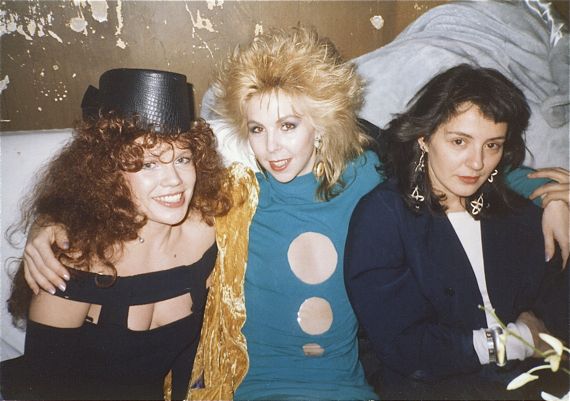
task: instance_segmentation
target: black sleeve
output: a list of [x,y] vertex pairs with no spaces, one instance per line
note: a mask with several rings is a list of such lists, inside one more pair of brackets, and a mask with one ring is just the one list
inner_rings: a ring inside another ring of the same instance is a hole
[[564,341],[568,345],[570,341],[570,278],[568,265],[562,270],[562,257],[558,248],[556,254],[547,264],[545,268],[545,273],[538,298],[533,308],[536,315],[542,319],[550,333]]
[[28,320],[26,333],[25,352],[23,356],[12,360],[2,362],[1,370],[2,396],[6,399],[30,400],[35,399],[71,399],[84,391],[78,379],[83,376],[80,370],[78,362],[83,358],[78,348],[81,328],[56,328],[33,322]]

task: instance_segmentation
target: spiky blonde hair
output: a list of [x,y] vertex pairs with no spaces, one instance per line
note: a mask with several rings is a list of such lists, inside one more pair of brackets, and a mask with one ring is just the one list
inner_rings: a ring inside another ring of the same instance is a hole
[[345,62],[332,42],[319,36],[314,30],[300,27],[289,30],[276,30],[257,37],[245,48],[238,48],[223,64],[213,86],[215,100],[214,111],[237,128],[240,136],[245,140],[248,134],[247,129],[246,104],[253,96],[284,93],[293,98],[301,100],[296,108],[309,118],[322,137],[323,144],[318,157],[324,162],[324,173],[317,191],[317,198],[327,200],[342,190],[341,177],[347,163],[361,154],[368,139],[359,126],[356,114],[363,102],[363,82],[352,63]]

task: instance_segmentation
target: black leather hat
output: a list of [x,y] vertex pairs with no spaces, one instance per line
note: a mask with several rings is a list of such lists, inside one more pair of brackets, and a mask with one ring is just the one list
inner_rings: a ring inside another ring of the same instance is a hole
[[139,116],[139,122],[146,127],[151,126],[154,131],[168,133],[188,130],[194,118],[194,109],[192,85],[186,82],[186,75],[170,72],[154,70],[121,68],[107,71],[102,74],[99,80],[99,89],[90,85],[85,92],[81,105],[84,119],[98,118],[101,112],[113,111],[122,117],[129,117],[135,114]]

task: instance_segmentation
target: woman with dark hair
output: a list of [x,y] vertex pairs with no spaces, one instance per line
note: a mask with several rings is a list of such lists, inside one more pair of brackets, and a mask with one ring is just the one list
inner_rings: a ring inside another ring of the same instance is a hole
[[506,393],[506,383],[529,365],[538,353],[510,334],[505,342],[499,340],[502,330],[491,309],[508,325],[508,329],[539,349],[546,349],[537,334],[551,330],[555,335],[567,337],[568,323],[568,273],[545,262],[541,226],[541,210],[508,189],[504,181],[505,171],[521,166],[525,150],[523,135],[529,121],[529,109],[523,93],[497,70],[460,65],[437,75],[419,91],[408,110],[395,118],[383,133],[384,172],[388,180],[361,199],[351,218],[345,254],[345,280],[352,306],[382,365],[380,393],[383,398],[432,399],[496,399],[521,397],[521,393]]
[[83,101],[84,119],[74,132],[73,138],[47,166],[27,200],[20,227],[60,225],[70,234],[70,244],[64,249],[54,245],[55,257],[70,269],[66,291],[32,293],[24,279],[23,261],[15,278],[8,308],[16,320],[27,320],[25,352],[22,357],[2,363],[2,395],[10,399],[162,399],[166,376],[167,397],[184,399],[199,338],[206,295],[206,281],[214,265],[217,253],[213,219],[229,210],[230,200],[222,189],[225,173],[215,148],[215,140],[208,124],[193,119],[193,105],[185,75],[167,72],[131,69],[118,69],[105,72],[100,79],[99,90],[89,87]]

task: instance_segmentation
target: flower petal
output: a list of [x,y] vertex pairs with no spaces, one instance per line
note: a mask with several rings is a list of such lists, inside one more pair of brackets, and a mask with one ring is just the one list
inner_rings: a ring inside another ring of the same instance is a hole
[[541,396],[543,400],[548,401],[562,401],[557,397],[552,395],[543,391],[542,393],[541,391]]
[[545,360],[545,362],[549,363],[552,371],[555,372],[558,370],[560,364],[561,356],[557,354],[547,356],[544,360]]
[[569,401],[570,393],[570,392],[566,394],[561,398],[559,398],[550,394],[545,392],[541,392],[541,396],[543,400],[548,401]]
[[521,387],[530,382],[538,379],[539,377],[536,375],[530,374],[525,372],[513,379],[507,386],[507,390],[513,390]]
[[563,351],[563,346],[562,342],[558,339],[557,338],[545,333],[539,333],[539,337],[545,342],[549,345],[555,350],[556,354],[561,355]]

